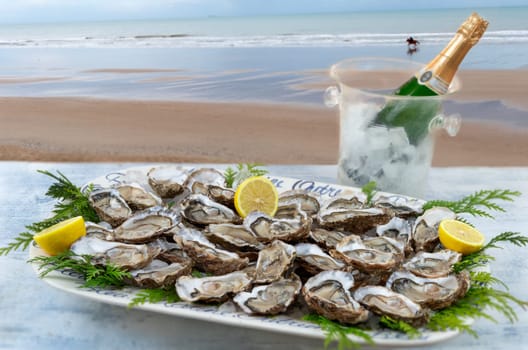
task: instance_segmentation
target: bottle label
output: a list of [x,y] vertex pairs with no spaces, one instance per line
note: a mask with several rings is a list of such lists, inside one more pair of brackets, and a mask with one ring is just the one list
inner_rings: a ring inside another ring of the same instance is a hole
[[434,75],[432,71],[428,70],[423,70],[417,75],[417,79],[420,84],[426,86],[439,95],[443,95],[447,93],[449,86],[450,85],[439,77]]

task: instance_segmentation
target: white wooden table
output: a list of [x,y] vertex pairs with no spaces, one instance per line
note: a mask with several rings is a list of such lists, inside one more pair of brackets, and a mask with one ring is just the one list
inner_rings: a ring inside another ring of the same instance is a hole
[[[107,305],[77,297],[52,288],[39,279],[27,263],[28,253],[17,251],[0,258],[0,349],[236,349],[242,348],[261,349],[320,349],[324,346],[320,340],[234,327]],[[47,177],[37,173],[36,169],[59,170],[78,185],[108,172],[139,165],[135,163],[46,163],[0,162],[0,246],[4,246],[24,230],[24,226],[49,216],[53,202],[44,195],[50,183]],[[471,220],[488,238],[505,231],[517,231],[528,235],[528,168],[435,168],[431,171],[426,199],[456,199],[480,189],[506,188],[521,191],[523,195],[512,203],[503,203],[508,212],[497,214],[497,220],[477,219]],[[528,312],[516,307],[520,319],[512,325],[499,315],[497,324],[478,319],[474,327],[479,335],[478,340],[466,334],[428,348],[429,349],[528,349]],[[493,250],[496,260],[491,265],[492,272],[510,287],[512,294],[523,300],[528,300],[528,248],[509,247],[502,250]],[[267,166],[271,174],[294,177],[300,177],[335,183],[335,166]]]

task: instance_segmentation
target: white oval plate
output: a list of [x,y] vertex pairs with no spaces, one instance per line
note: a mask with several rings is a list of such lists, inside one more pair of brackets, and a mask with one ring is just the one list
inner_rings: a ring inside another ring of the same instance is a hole
[[[201,305],[184,302],[147,304],[135,306],[136,309],[146,310],[155,312],[236,326],[289,334],[306,337],[325,339],[325,334],[317,325],[287,316],[281,315],[273,317],[257,316],[252,316],[236,311],[229,307]],[[84,281],[77,274],[65,271],[58,271],[48,274],[43,280],[50,285],[69,293],[104,303],[127,307],[139,289],[134,287],[125,287],[121,289],[80,288]],[[450,339],[458,335],[459,331],[451,331],[435,332],[423,329],[419,338],[409,339],[404,333],[387,330],[369,331],[376,345],[399,347],[420,346],[432,344]],[[351,193],[361,193],[361,189],[317,182],[310,180],[288,178],[270,175],[269,177],[275,184],[280,192],[292,189],[302,189],[318,193],[324,198],[329,198],[340,194]],[[153,167],[142,167],[130,168],[122,171],[109,173],[90,182],[95,186],[107,187],[121,183],[132,182],[147,184],[146,172]],[[412,205],[423,205],[423,201],[405,196],[382,193],[377,195],[391,196],[396,200]],[[30,258],[45,255],[43,251],[32,244],[29,253]],[[364,339],[351,336],[352,340],[364,345]],[[37,265],[33,264],[34,272],[39,274]]]

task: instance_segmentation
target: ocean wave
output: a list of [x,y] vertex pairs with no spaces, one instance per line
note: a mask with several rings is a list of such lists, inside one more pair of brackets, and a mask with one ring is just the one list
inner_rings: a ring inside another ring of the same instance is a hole
[[[232,36],[199,36],[182,33],[180,34],[166,34],[107,37],[98,37],[92,36],[57,38],[8,39],[0,37],[0,47],[87,47],[112,47],[123,48],[150,47],[169,48],[186,47],[190,48],[207,47],[310,47],[368,46],[398,46],[405,43],[408,33],[364,33],[342,34],[302,34],[288,33],[273,35]],[[498,44],[505,43],[528,43],[528,30],[487,31],[480,43]],[[413,33],[413,36],[423,44],[444,44],[452,37],[453,33]]]

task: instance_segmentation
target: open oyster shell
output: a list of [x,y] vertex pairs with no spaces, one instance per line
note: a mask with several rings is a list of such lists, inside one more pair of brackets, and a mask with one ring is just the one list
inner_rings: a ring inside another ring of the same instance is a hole
[[261,250],[259,253],[256,265],[255,277],[254,279],[255,283],[269,283],[279,279],[284,276],[287,271],[289,271],[292,266],[296,256],[296,251],[294,246],[285,243],[279,240],[275,240],[267,247]]
[[210,224],[205,231],[206,237],[213,242],[232,249],[233,250],[260,250],[266,246],[258,240],[256,236],[243,225],[229,224]]
[[236,295],[233,300],[243,311],[250,314],[275,315],[284,312],[295,300],[301,289],[302,285],[300,278],[294,274],[288,278],[282,278],[269,284],[255,287],[249,292],[242,292]]
[[354,285],[354,278],[351,273],[342,271],[330,271],[324,271],[312,277],[307,281],[302,289],[302,293],[308,306],[319,314],[324,316],[332,320],[336,320],[344,323],[353,324],[365,321],[369,316],[369,312],[354,299],[350,292]]
[[434,253],[424,252],[419,252],[412,258],[403,264],[403,268],[418,276],[428,278],[435,278],[447,276],[452,270],[453,265],[461,260],[462,256],[460,253],[450,250],[445,249]]
[[192,194],[181,203],[182,210],[181,212],[183,217],[191,223],[198,225],[202,225],[226,223],[236,223],[241,222],[241,218],[231,209],[219,203],[213,201],[207,196],[199,194]]
[[142,210],[148,208],[162,205],[162,199],[157,195],[147,190],[139,184],[135,183],[128,183],[124,184],[121,184],[116,187],[115,188],[131,209],[136,210]]
[[175,283],[178,277],[190,274],[192,269],[192,262],[190,259],[185,262],[176,262],[168,263],[162,260],[154,259],[150,264],[140,269],[130,271],[131,277],[129,281],[131,284],[141,288],[157,288],[173,286]]
[[179,166],[171,165],[163,165],[150,169],[147,174],[149,184],[161,198],[171,198],[177,195],[183,191],[183,184],[189,175],[189,171]]
[[307,237],[311,226],[311,220],[302,210],[295,219],[289,219],[273,218],[261,212],[251,212],[244,220],[244,226],[256,236],[259,241],[266,243],[278,239],[288,242],[297,241],[301,240]]
[[118,191],[114,189],[99,189],[101,190],[96,190],[90,193],[89,197],[89,201],[91,205],[96,212],[100,219],[115,227],[119,225],[132,215],[132,211],[124,199],[123,199]]
[[179,218],[176,212],[174,212],[162,207],[153,207],[137,213],[130,217],[114,230],[113,235],[113,240],[131,243],[146,243],[154,240],[165,232],[169,230],[179,223]]
[[439,244],[438,231],[438,227],[441,221],[445,219],[456,219],[456,214],[448,208],[440,207],[435,207],[425,211],[421,216],[416,219],[413,229],[412,240],[415,252],[424,251],[431,252]]
[[379,315],[386,315],[397,320],[401,320],[415,326],[420,326],[426,323],[428,319],[428,314],[420,305],[404,295],[393,291],[383,286],[365,286],[357,289],[354,293],[354,299],[366,307],[371,311]]
[[316,274],[324,270],[339,270],[344,268],[345,264],[341,261],[337,260],[333,258],[329,255],[324,252],[319,246],[315,244],[305,243],[300,243],[295,245],[297,260],[302,267],[307,271],[313,274]]
[[470,285],[469,273],[465,272],[460,274],[451,274],[445,277],[431,278],[427,278],[419,277],[407,271],[396,271],[388,279],[386,286],[394,291],[402,294],[424,307],[427,307],[433,310],[441,309],[449,306],[464,296]]
[[178,295],[183,301],[195,302],[199,301],[204,302],[222,302],[228,299],[232,295],[247,290],[251,284],[251,278],[245,272],[239,271],[235,271],[224,275],[204,277],[199,278],[190,276],[183,276],[178,279],[175,286]]
[[343,232],[332,230],[328,230],[320,228],[313,228],[309,233],[309,237],[315,242],[323,247],[327,249],[334,249],[339,242],[347,235]]
[[300,209],[305,212],[310,216],[314,215],[318,213],[320,208],[320,204],[316,196],[303,190],[292,190],[283,192],[279,195],[278,207],[282,207],[283,206],[298,205]]

